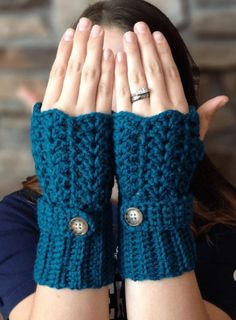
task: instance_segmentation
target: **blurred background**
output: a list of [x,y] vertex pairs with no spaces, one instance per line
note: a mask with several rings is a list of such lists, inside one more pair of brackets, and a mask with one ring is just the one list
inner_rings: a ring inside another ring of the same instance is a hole
[[[50,70],[54,60],[59,41],[66,28],[76,19],[84,8],[94,1],[78,0],[20,0],[0,0],[0,199],[7,194],[21,188],[21,183],[27,177],[35,174],[34,163],[32,158],[29,132],[32,107],[36,101],[42,101],[46,87]],[[189,50],[201,71],[199,100],[200,104],[218,95],[226,95],[230,98],[230,102],[218,112],[205,139],[206,150],[212,161],[230,182],[236,185],[236,172],[235,168],[236,158],[236,0],[152,0],[151,2],[161,9],[177,27],[186,43]]]

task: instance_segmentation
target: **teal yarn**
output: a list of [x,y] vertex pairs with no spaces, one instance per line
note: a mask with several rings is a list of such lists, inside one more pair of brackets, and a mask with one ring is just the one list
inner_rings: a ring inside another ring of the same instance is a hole
[[[41,110],[42,102],[37,102],[33,107],[31,123],[31,135],[32,153],[40,186],[43,192],[37,201],[37,216],[40,234],[34,267],[34,278],[37,283],[51,287],[76,289],[93,288],[99,288],[113,282],[115,273],[114,247],[112,231],[112,207],[110,199],[114,180],[114,163],[112,131],[113,127],[111,114],[93,112],[76,116],[72,116],[59,109]],[[88,231],[83,235],[74,234],[69,228],[69,223],[71,219],[78,216],[84,219],[88,225]]]
[[[124,279],[129,278],[135,281],[148,280],[157,280],[165,278],[178,276],[194,269],[197,257],[195,240],[191,231],[191,225],[193,218],[193,196],[190,191],[191,179],[198,164],[204,158],[204,145],[200,138],[200,121],[199,116],[194,106],[190,104],[188,113],[183,113],[177,110],[167,110],[149,117],[144,117],[130,112],[122,111],[113,114],[113,133],[116,177],[119,190],[118,208],[119,212],[118,249],[117,263],[119,272]],[[135,226],[127,223],[125,217],[126,210],[131,207],[139,208],[143,215],[143,221]]]

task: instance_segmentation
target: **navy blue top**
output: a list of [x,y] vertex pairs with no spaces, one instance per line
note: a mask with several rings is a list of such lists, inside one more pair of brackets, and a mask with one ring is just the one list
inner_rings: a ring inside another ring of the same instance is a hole
[[[37,224],[36,205],[37,193],[27,189],[20,189],[4,197],[0,203],[0,311],[4,320],[8,319],[11,310],[21,301],[36,290],[36,284],[33,278],[33,269],[39,235],[39,229]],[[226,312],[232,319],[236,319],[236,229],[219,224],[211,229],[207,235],[196,238],[198,256],[198,260],[195,270],[196,276],[203,299],[208,301],[214,304]],[[109,285],[109,301],[110,319],[127,319],[125,300],[125,292],[124,281],[117,272],[114,283]],[[116,229],[117,217],[117,207],[113,204],[114,230],[115,240],[117,237]]]

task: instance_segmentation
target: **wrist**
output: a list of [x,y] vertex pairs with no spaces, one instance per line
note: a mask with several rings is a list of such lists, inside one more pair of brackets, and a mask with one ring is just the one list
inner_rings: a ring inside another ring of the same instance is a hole
[[[37,250],[34,268],[34,278],[38,283],[52,287],[61,288],[81,289],[86,288],[99,288],[113,282],[115,272],[114,259],[113,255],[114,251],[114,244],[112,241],[112,214],[110,205],[105,208],[103,212],[83,212],[77,208],[77,209],[57,207],[44,202],[44,199],[40,198],[37,203],[38,220],[40,228],[40,235]],[[75,230],[69,228],[70,217],[74,218],[78,214],[86,219],[88,230],[83,234],[74,232]]]
[[172,229],[166,230],[160,230],[153,227],[145,231],[141,230],[139,231],[135,230],[131,231],[126,228],[120,228],[118,239],[118,244],[119,248],[118,255],[118,269],[123,279],[129,278],[135,281],[148,280],[159,280],[165,278],[178,276],[188,271],[194,270],[197,260],[196,243],[190,227],[186,225],[182,227],[172,227]]

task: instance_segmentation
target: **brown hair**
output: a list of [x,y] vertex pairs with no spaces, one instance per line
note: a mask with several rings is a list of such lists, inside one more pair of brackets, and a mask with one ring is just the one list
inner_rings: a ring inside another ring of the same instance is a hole
[[[90,6],[72,23],[71,27],[75,29],[81,16],[84,16],[90,19],[94,24],[98,24],[106,26],[115,26],[125,31],[132,30],[134,24],[139,21],[143,21],[147,23],[150,28],[151,32],[158,30],[164,34],[171,48],[174,59],[179,71],[188,103],[198,107],[198,99],[197,101],[200,72],[178,31],[165,14],[162,13],[159,9],[147,2],[142,0],[113,0],[111,1],[100,1]],[[236,188],[225,179],[210,160],[206,153],[204,158],[199,164],[191,181],[191,186],[190,190],[194,196],[194,217],[192,225],[192,230],[196,236],[207,233],[215,224],[222,224],[233,227],[236,227]],[[42,191],[39,184],[37,176],[32,176],[22,182],[24,188],[30,189],[42,194]]]

